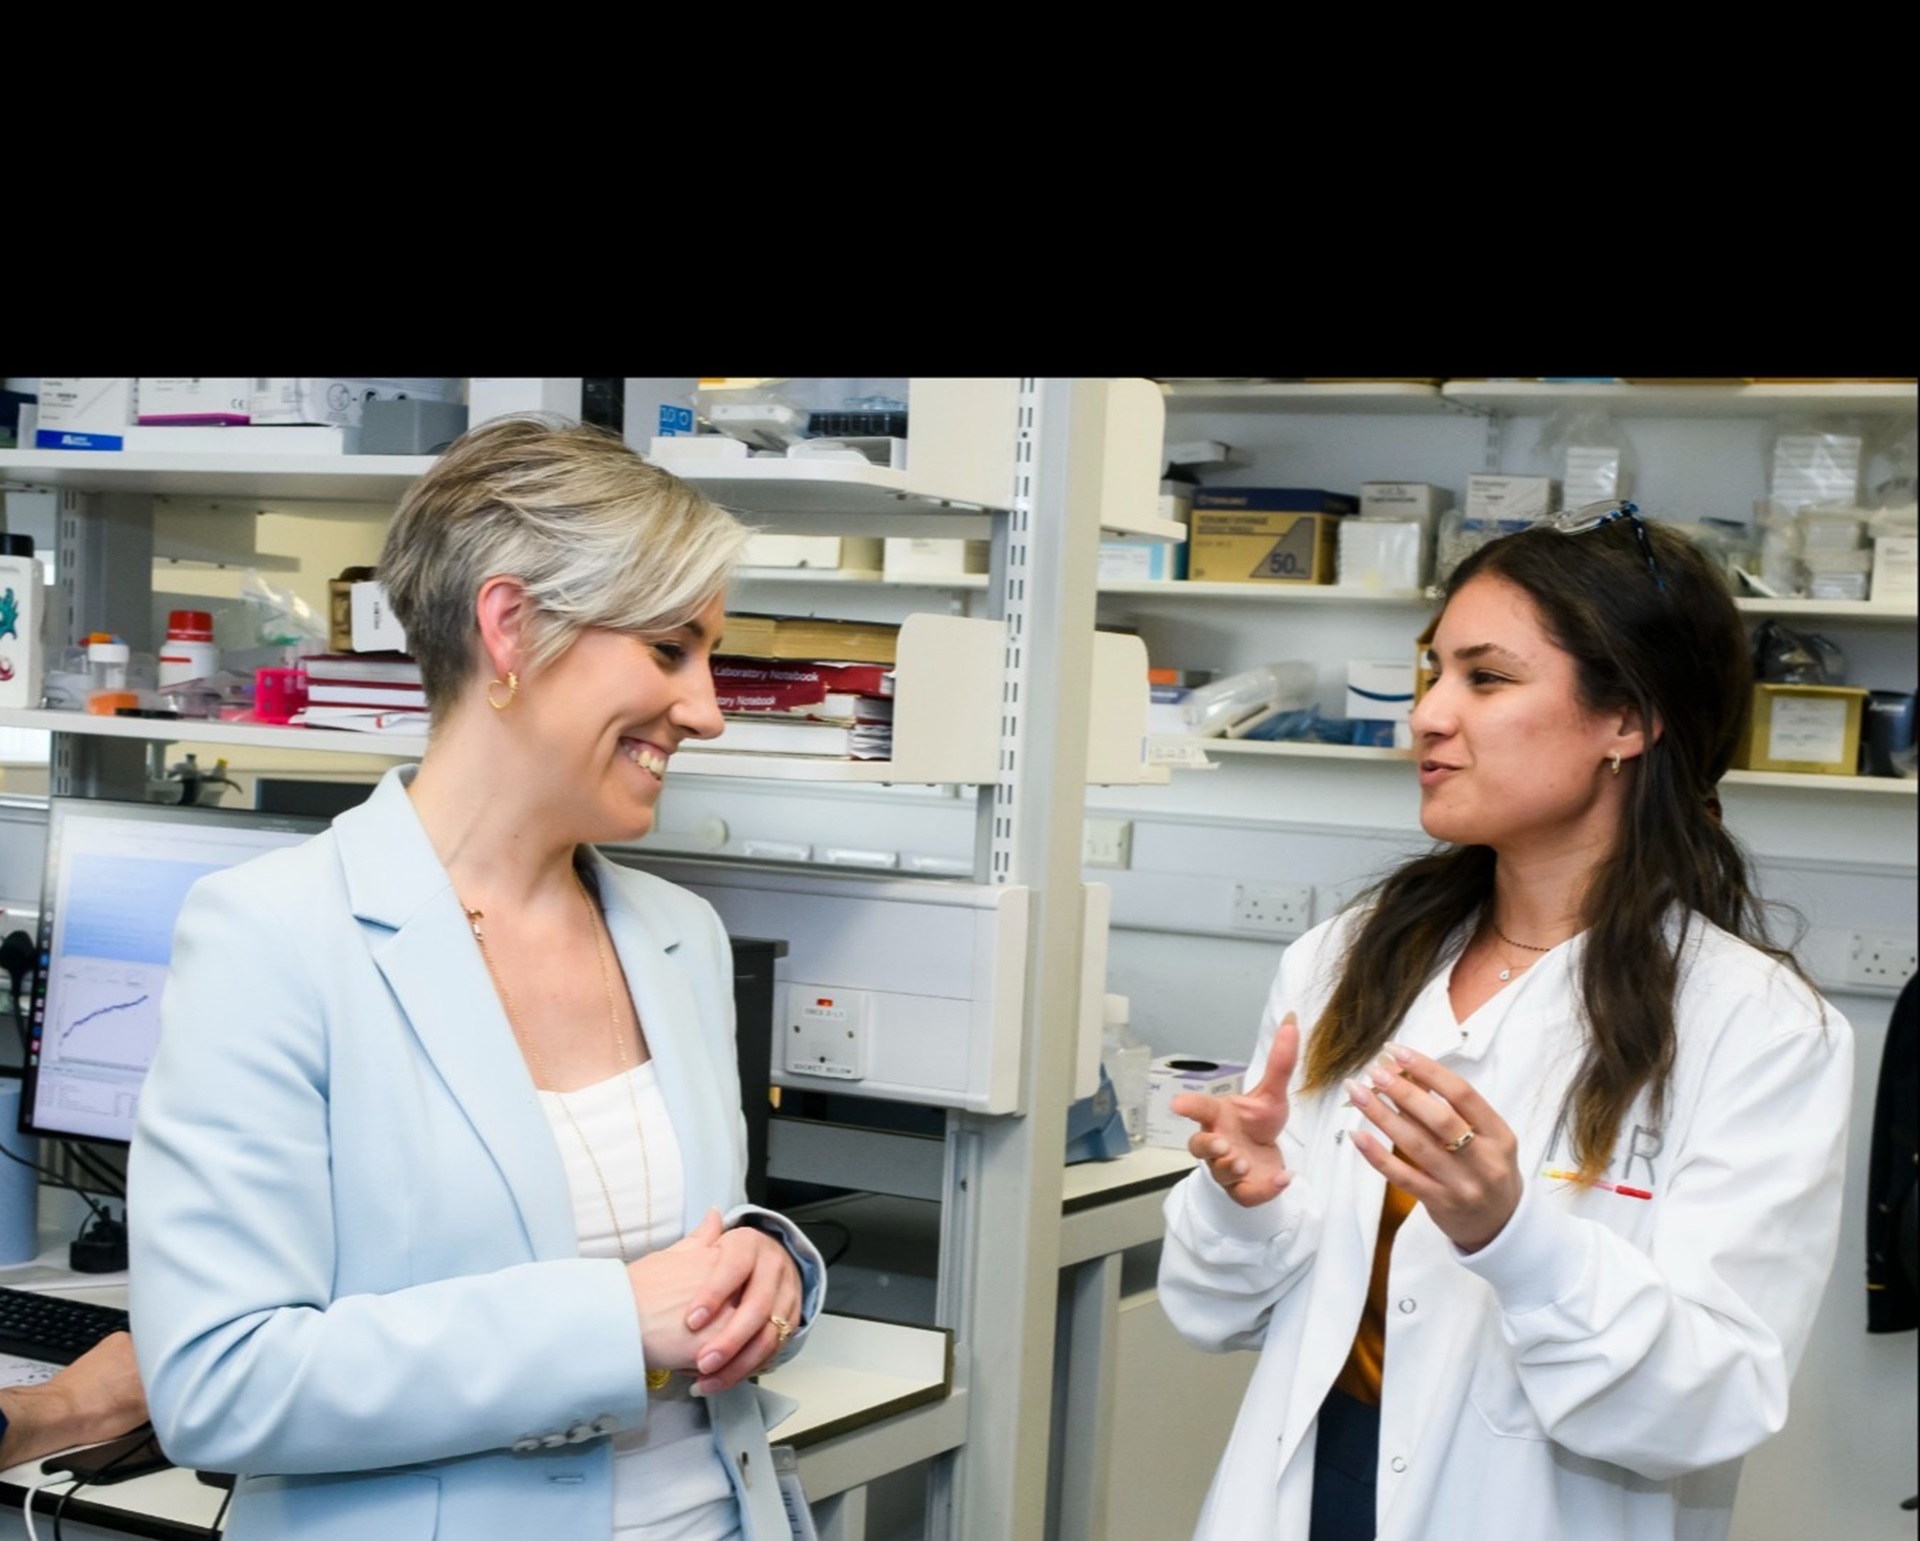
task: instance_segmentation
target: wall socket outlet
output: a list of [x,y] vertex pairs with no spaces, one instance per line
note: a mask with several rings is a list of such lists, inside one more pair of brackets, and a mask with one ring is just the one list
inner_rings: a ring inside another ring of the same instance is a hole
[[1232,922],[1237,928],[1284,936],[1299,936],[1312,926],[1312,885],[1244,882],[1235,887]]
[[1129,867],[1132,825],[1130,820],[1090,816],[1084,819],[1082,863],[1087,867],[1125,869]]
[[1915,938],[1907,935],[1855,932],[1852,937],[1847,969],[1847,983],[1860,986],[1897,992],[1920,967]]

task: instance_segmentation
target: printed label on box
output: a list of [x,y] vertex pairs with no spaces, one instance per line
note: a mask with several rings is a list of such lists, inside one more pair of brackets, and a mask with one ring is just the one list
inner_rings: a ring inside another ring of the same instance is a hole
[[1848,703],[1844,700],[1779,697],[1773,701],[1768,736],[1768,758],[1777,761],[1816,763],[1833,763],[1841,761],[1845,752]]

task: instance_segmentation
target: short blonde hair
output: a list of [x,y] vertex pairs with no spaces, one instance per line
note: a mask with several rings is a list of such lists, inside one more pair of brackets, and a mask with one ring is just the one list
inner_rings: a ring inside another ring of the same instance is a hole
[[656,632],[684,625],[721,592],[751,530],[689,484],[641,457],[607,430],[534,413],[490,420],[458,438],[406,494],[386,534],[377,574],[419,666],[430,707],[449,706],[475,669],[478,633],[474,599],[487,578],[503,575],[519,579],[533,603],[526,662],[531,669],[552,661],[587,627]]

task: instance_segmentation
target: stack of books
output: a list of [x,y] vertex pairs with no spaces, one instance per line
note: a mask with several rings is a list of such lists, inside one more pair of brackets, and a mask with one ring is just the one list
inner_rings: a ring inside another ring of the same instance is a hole
[[306,708],[292,720],[301,726],[376,733],[425,733],[430,725],[430,715],[417,661],[407,654],[392,652],[314,654],[300,661],[308,679]]
[[757,615],[728,615],[720,653],[712,661],[716,695],[727,724],[714,745],[717,750],[873,760],[891,758],[895,651],[899,627],[890,624]]

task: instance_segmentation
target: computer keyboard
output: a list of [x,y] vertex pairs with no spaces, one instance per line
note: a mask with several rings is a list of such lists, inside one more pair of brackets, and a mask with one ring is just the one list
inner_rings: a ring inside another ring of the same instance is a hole
[[59,1295],[0,1286],[0,1352],[62,1365],[68,1364],[111,1333],[128,1327],[128,1311]]

